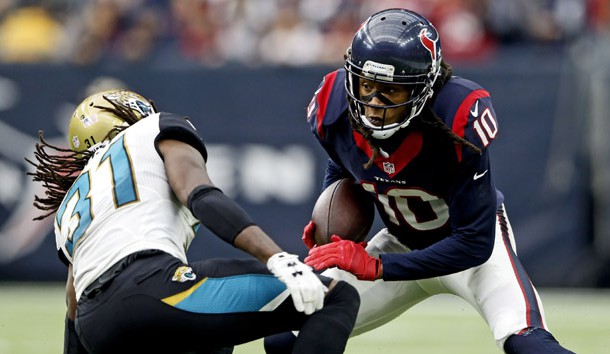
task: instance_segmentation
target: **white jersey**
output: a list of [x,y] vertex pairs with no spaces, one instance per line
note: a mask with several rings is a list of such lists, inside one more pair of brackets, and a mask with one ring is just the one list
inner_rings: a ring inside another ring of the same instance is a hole
[[194,237],[199,223],[189,210],[179,202],[170,187],[163,162],[156,149],[155,139],[162,136],[185,141],[199,149],[205,158],[206,154],[204,145],[192,126],[186,119],[166,113],[158,113],[143,119],[119,134],[95,153],[65,196],[55,218],[55,232],[57,248],[73,266],[74,284],[78,300],[85,288],[118,261],[131,253],[151,249],[161,250],[186,262],[186,251]]

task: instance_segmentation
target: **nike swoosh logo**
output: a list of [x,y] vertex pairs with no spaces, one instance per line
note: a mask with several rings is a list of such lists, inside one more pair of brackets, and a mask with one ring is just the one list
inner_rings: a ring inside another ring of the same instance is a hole
[[474,109],[470,110],[471,115],[476,118],[479,114],[478,109],[478,99],[475,103]]
[[477,180],[484,176],[488,171],[489,170],[485,170],[485,171],[479,174],[480,173],[475,173],[474,177],[473,175],[473,180]]

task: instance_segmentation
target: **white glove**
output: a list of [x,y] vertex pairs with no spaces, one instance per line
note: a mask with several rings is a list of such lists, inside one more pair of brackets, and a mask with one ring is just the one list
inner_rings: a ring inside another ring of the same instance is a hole
[[267,263],[267,268],[281,281],[286,285],[292,297],[296,310],[304,313],[308,315],[322,308],[325,293],[328,289],[323,284],[317,276],[313,273],[312,268],[304,264],[298,260],[298,256],[284,252],[279,252],[270,257]]

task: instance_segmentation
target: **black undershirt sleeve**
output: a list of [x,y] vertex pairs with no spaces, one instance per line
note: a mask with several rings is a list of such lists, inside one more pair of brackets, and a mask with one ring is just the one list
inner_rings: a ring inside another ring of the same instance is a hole
[[250,217],[240,206],[227,196],[218,188],[208,185],[200,185],[193,190],[190,194],[187,201],[187,205],[195,217],[199,219],[203,225],[229,244],[233,245],[235,237],[244,229],[249,226],[255,224]]

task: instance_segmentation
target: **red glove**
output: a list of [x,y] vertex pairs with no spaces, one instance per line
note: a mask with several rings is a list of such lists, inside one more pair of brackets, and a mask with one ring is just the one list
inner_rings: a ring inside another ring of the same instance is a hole
[[341,269],[348,271],[356,276],[359,280],[375,280],[381,277],[381,259],[369,256],[365,249],[366,242],[355,243],[349,240],[342,240],[339,236],[333,235],[330,243],[310,249],[309,254],[305,259],[305,263],[317,270],[335,266]]
[[304,243],[308,249],[313,249],[316,244],[314,234],[315,226],[313,221],[310,221],[304,228],[302,239]]

